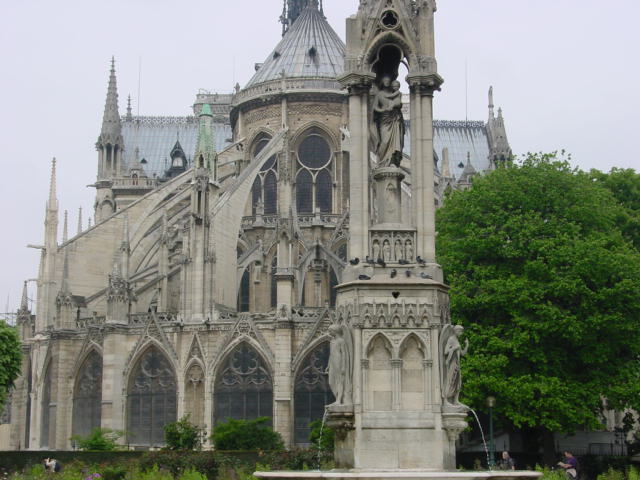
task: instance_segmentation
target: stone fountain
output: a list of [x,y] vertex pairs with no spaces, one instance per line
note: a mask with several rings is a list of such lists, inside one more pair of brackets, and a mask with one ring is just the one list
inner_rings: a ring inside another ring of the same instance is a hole
[[[336,322],[329,330],[332,337],[328,379],[337,402],[327,407],[327,425],[336,431],[335,456],[337,470],[324,472],[256,472],[257,478],[274,479],[304,478],[413,479],[538,478],[537,472],[496,471],[482,472],[456,472],[455,445],[460,433],[466,428],[468,408],[458,400],[462,384],[459,362],[469,348],[468,341],[461,342],[463,327],[451,325],[448,289],[435,256],[434,160],[432,102],[443,81],[436,71],[433,28],[435,5],[434,0],[362,0],[357,14],[347,19],[345,73],[338,79],[348,93],[349,126],[344,127],[342,148],[350,166],[349,183],[350,212],[349,265],[338,288]],[[397,80],[402,63],[409,69],[406,79],[410,88],[411,161],[405,155],[405,124],[402,97]],[[406,181],[410,170],[410,189]]]

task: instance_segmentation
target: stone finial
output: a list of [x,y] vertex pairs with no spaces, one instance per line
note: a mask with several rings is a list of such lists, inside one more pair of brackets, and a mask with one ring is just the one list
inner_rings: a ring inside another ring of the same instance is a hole
[[77,233],[78,235],[83,232],[82,221],[82,207],[79,207],[77,225]]
[[66,243],[68,240],[68,212],[66,209],[64,212],[63,235],[63,243]]
[[56,159],[55,156],[52,160],[51,172],[50,181],[49,195],[48,199],[47,208],[49,210],[53,210],[57,211],[58,207],[56,184]]
[[20,308],[19,312],[26,312],[29,310],[28,301],[28,291],[27,287],[28,281],[24,281],[23,289],[22,294]]
[[488,97],[489,95],[489,117],[490,119],[494,118],[494,106],[493,87],[491,86],[490,85]]
[[128,95],[127,102],[127,112],[126,116],[127,120],[131,120],[132,118],[132,112],[131,99],[131,95]]

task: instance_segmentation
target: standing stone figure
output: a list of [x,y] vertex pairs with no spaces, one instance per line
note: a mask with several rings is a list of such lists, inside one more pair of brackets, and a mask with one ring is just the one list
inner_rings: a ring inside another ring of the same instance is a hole
[[401,240],[396,240],[395,245],[395,260],[398,261],[403,259],[404,255],[403,248]]
[[400,166],[404,146],[405,126],[402,110],[402,95],[400,91],[400,83],[392,80],[390,76],[386,75],[381,79],[381,87],[373,101],[373,124],[372,132],[375,136],[372,140],[378,159],[378,167]]
[[333,405],[348,405],[352,404],[353,343],[351,332],[348,326],[343,324],[334,324],[329,327],[329,332],[332,338],[330,344],[330,352],[328,368],[328,379],[330,388],[336,399]]
[[464,331],[464,327],[460,326],[444,325],[441,335],[440,344],[442,358],[441,359],[442,394],[445,402],[451,405],[456,406],[460,406],[459,397],[462,385],[460,360],[462,356],[467,354],[469,346],[469,342],[467,338],[463,349],[460,343],[459,338]]
[[391,262],[391,248],[390,244],[388,240],[384,240],[382,249],[383,259],[386,262]]

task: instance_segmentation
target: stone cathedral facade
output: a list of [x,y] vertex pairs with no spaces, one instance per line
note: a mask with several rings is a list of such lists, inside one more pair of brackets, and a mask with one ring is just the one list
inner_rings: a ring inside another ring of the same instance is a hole
[[[360,0],[356,25],[351,17],[349,49],[328,23],[317,0],[285,0],[282,39],[244,87],[237,86],[233,94],[198,94],[190,117],[141,117],[132,115],[130,100],[125,113],[120,112],[115,67],[112,61],[102,127],[97,142],[97,169],[94,225],[69,236],[66,216],[60,229],[54,160],[38,277],[37,314],[31,313],[25,293],[17,318],[24,352],[22,373],[14,388],[9,416],[5,415],[11,449],[70,449],[73,434],[86,434],[98,426],[126,431],[124,443],[135,449],[162,446],[164,425],[185,415],[208,431],[227,418],[248,419],[266,415],[289,446],[307,444],[310,422],[320,418],[334,398],[328,385],[329,328],[359,294],[354,282],[391,269],[441,280],[437,267],[419,268],[435,261],[430,216],[448,189],[469,187],[472,176],[489,170],[511,155],[501,111],[495,114],[491,93],[488,121],[432,121],[431,102],[404,100],[404,151],[392,156],[392,170],[377,169],[375,182],[367,173],[379,160],[363,132],[371,124],[372,106],[365,101],[384,75],[396,78],[403,64],[416,82],[415,71],[435,72],[435,58],[417,55],[410,38],[432,49],[434,0]],[[359,337],[363,346],[357,352],[377,389],[372,393],[368,409],[386,411],[440,404],[430,386],[439,376],[437,365],[427,358],[429,330],[448,322],[447,288],[431,286],[412,300],[379,298],[386,285],[367,289],[367,326],[396,331]],[[413,93],[432,97],[439,84],[409,83]],[[397,395],[379,385],[393,380],[400,387]],[[357,55],[356,35],[372,56]],[[419,332],[410,336],[397,333],[408,326]]]

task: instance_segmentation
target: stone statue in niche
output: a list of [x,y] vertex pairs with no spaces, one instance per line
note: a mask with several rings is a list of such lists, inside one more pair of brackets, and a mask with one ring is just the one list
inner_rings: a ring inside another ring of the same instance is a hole
[[401,240],[397,239],[395,243],[395,260],[398,261],[403,259],[404,255],[403,248]]
[[353,353],[354,345],[350,327],[344,324],[332,324],[328,329],[331,336],[330,347],[330,353],[328,365],[328,380],[331,390],[334,395],[336,400],[333,405],[348,405],[352,404],[352,394],[353,388],[352,383],[353,361]]
[[462,385],[460,359],[467,354],[469,347],[469,340],[465,339],[465,348],[461,346],[459,338],[464,331],[464,327],[459,325],[453,326],[449,324],[443,327],[440,340],[441,362],[442,396],[446,403],[453,406],[460,406],[459,397]]
[[376,93],[373,103],[373,114],[372,143],[378,158],[378,167],[400,166],[402,159],[402,153],[404,148],[405,126],[402,110],[402,94],[400,90],[400,83],[396,80],[392,80],[391,76],[385,74],[380,83],[380,90]]
[[383,254],[383,260],[386,262],[391,262],[391,249],[390,242],[386,239],[383,243],[383,248],[382,246]]
[[380,244],[378,240],[374,240],[373,243],[372,251],[373,255],[373,260],[378,260],[380,257],[381,259],[380,252]]
[[408,261],[413,261],[414,252],[413,247],[412,241],[408,239],[405,243],[405,259]]

